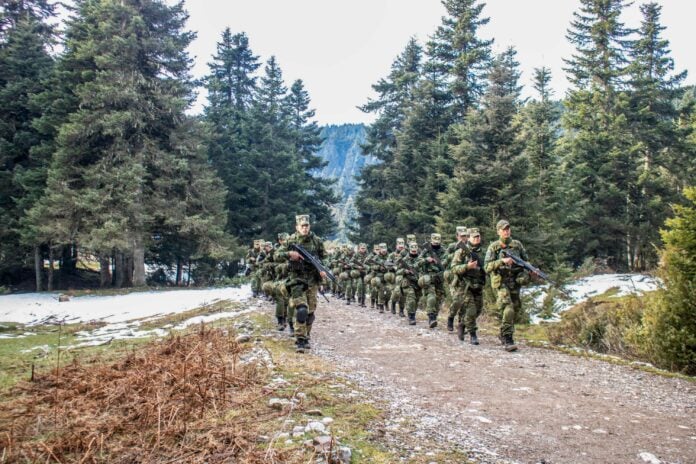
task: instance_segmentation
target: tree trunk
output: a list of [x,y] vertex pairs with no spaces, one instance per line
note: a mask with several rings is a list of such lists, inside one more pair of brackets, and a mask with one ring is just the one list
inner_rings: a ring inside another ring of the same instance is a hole
[[177,287],[182,286],[183,282],[183,262],[181,258],[182,257],[177,257],[177,261],[176,276],[175,284]]
[[110,259],[108,256],[104,257],[105,256],[100,256],[99,260],[100,264],[100,288],[104,288],[110,286],[112,282],[112,278],[110,266]]
[[125,272],[124,265],[124,256],[121,251],[117,250],[114,254],[114,265],[113,286],[117,288],[122,288],[124,283],[124,276]]
[[190,287],[191,279],[191,261],[189,258],[188,263],[188,269],[187,282],[186,286],[189,287]]
[[49,291],[53,291],[54,275],[54,251],[53,247],[49,244],[49,264],[48,277],[47,290]]
[[142,235],[138,233],[135,238],[133,257],[133,285],[136,287],[144,287],[146,283],[145,265],[144,258],[145,250]]
[[39,292],[42,290],[42,278],[43,262],[41,253],[40,246],[35,246],[34,251],[35,275],[36,287],[36,291]]

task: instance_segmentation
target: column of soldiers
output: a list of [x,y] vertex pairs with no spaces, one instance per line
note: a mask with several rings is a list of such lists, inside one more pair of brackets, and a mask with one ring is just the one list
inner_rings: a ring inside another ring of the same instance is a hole
[[500,339],[507,351],[515,351],[514,324],[521,311],[520,288],[529,282],[529,273],[504,254],[503,250],[510,251],[525,260],[529,259],[521,242],[511,238],[510,223],[503,219],[496,224],[498,238],[483,252],[479,228],[456,227],[456,241],[443,247],[441,234],[433,233],[427,242],[419,246],[413,234],[397,239],[395,249],[390,253],[386,243],[376,244],[369,253],[367,244],[361,243],[355,248],[345,245],[327,251],[321,239],[309,231],[309,216],[296,216],[296,231],[293,235],[279,234],[277,246],[257,239],[247,254],[247,269],[251,274],[253,296],[265,295],[275,300],[278,330],[283,331],[288,327],[291,336],[295,336],[298,353],[309,349],[310,334],[317,302],[317,289],[326,282],[325,276],[289,248],[292,243],[299,243],[323,262],[339,280],[323,287],[335,297],[344,300],[345,304],[366,307],[368,298],[372,309],[397,315],[407,318],[408,325],[416,325],[416,313],[418,308],[426,312],[430,329],[437,327],[439,311],[444,307],[447,313],[447,331],[457,333],[459,340],[465,341],[468,335],[470,344],[479,345],[477,321],[483,310],[483,292],[487,277],[497,297],[496,304],[501,322]]

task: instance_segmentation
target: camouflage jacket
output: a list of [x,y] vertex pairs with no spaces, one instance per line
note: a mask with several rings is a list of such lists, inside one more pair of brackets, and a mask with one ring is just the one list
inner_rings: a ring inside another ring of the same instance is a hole
[[[456,280],[451,284],[456,285],[467,285],[471,288],[481,288],[485,283],[486,274],[484,268],[484,257],[481,246],[474,246],[468,242],[462,247],[457,249],[452,258],[450,268],[451,272],[456,275]],[[479,266],[473,269],[469,269],[468,262],[476,260]]]
[[528,281],[529,278],[528,273],[525,269],[515,265],[509,266],[503,262],[502,250],[507,249],[524,260],[528,261],[528,255],[522,243],[514,239],[509,239],[504,243],[498,239],[490,244],[486,253],[484,269],[491,277],[491,284],[493,288],[499,288],[503,281],[508,286],[520,286]]
[[[444,268],[442,260],[445,253],[444,247],[434,247],[429,243],[424,245],[418,261],[418,268],[420,273],[426,273],[432,275],[438,275],[444,272]],[[434,262],[428,262],[428,258],[434,258]]]
[[418,267],[417,265],[420,258],[419,255],[412,255],[408,253],[400,259],[397,266],[397,275],[404,277],[402,284],[403,286],[405,281],[409,285],[418,288]]
[[304,260],[294,261],[289,259],[290,245],[295,243],[299,244],[321,261],[326,258],[326,252],[322,239],[317,236],[311,231],[306,237],[295,233],[289,236],[287,243],[287,249],[283,251],[277,250],[278,259],[288,260],[288,275],[290,279],[297,279],[310,282],[310,284],[315,283],[319,283],[321,280],[319,273],[312,264]]

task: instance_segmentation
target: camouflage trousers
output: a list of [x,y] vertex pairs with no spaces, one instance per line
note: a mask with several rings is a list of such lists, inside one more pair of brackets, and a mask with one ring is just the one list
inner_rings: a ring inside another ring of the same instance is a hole
[[516,286],[509,287],[503,283],[496,291],[497,295],[496,301],[499,317],[501,317],[500,335],[504,337],[508,335],[512,336],[514,333],[514,327],[515,321],[519,319],[523,316],[522,309],[522,305],[520,297],[520,287]]
[[401,290],[403,295],[405,308],[407,315],[415,315],[416,313],[418,300],[421,299],[421,289],[417,287],[410,285],[405,285],[407,286],[402,286]]
[[284,281],[276,281],[274,283],[273,296],[276,302],[276,317],[280,317],[289,319],[293,319],[294,315],[294,308],[290,309],[289,306],[289,298],[282,289],[285,285]]
[[261,292],[261,283],[260,274],[258,270],[257,271],[253,271],[251,274],[251,288],[253,293],[256,294],[260,292]]
[[354,297],[356,297],[359,301],[363,299],[365,296],[365,285],[363,280],[363,276],[360,276],[360,277],[353,279],[353,285],[352,285],[355,292]]
[[422,289],[422,294],[421,299],[424,300],[425,311],[430,315],[432,314],[436,316],[439,314],[440,307],[444,299],[445,294],[444,285],[441,283],[433,283]]
[[355,289],[353,287],[353,281],[350,276],[349,273],[344,271],[339,275],[339,279],[343,290],[344,297],[353,299],[355,293]]
[[[317,306],[317,293],[319,285],[313,282],[309,283],[303,280],[297,279],[290,279],[286,285],[289,296],[288,313],[293,315],[295,319],[295,336],[299,339],[307,339],[310,335],[313,322],[315,318],[314,314]],[[298,319],[297,308],[303,305],[308,307],[308,314],[306,319],[302,321]]]
[[386,284],[383,279],[383,275],[378,275],[372,279],[371,284],[371,299],[376,300],[378,305],[386,305],[388,296]]
[[399,275],[396,279],[396,283],[393,286],[390,298],[391,303],[398,303],[401,308],[405,308],[405,298],[402,289],[402,285],[403,277]]
[[476,321],[482,312],[483,308],[483,288],[473,289],[466,285],[462,286],[451,287],[450,292],[451,301],[449,311],[449,317],[453,319],[458,316],[459,320],[459,324],[462,324],[466,332],[477,332],[477,326]]

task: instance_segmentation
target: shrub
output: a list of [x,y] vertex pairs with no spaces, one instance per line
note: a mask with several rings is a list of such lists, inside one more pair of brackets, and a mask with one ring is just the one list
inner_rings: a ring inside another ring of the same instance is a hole
[[665,247],[661,254],[661,263],[660,276],[666,286],[654,295],[644,313],[641,327],[634,335],[644,356],[656,365],[673,370],[678,370],[691,375],[696,374],[696,290],[696,187],[685,189],[685,195],[692,205],[674,205],[675,217],[666,221],[667,230],[661,232]]

